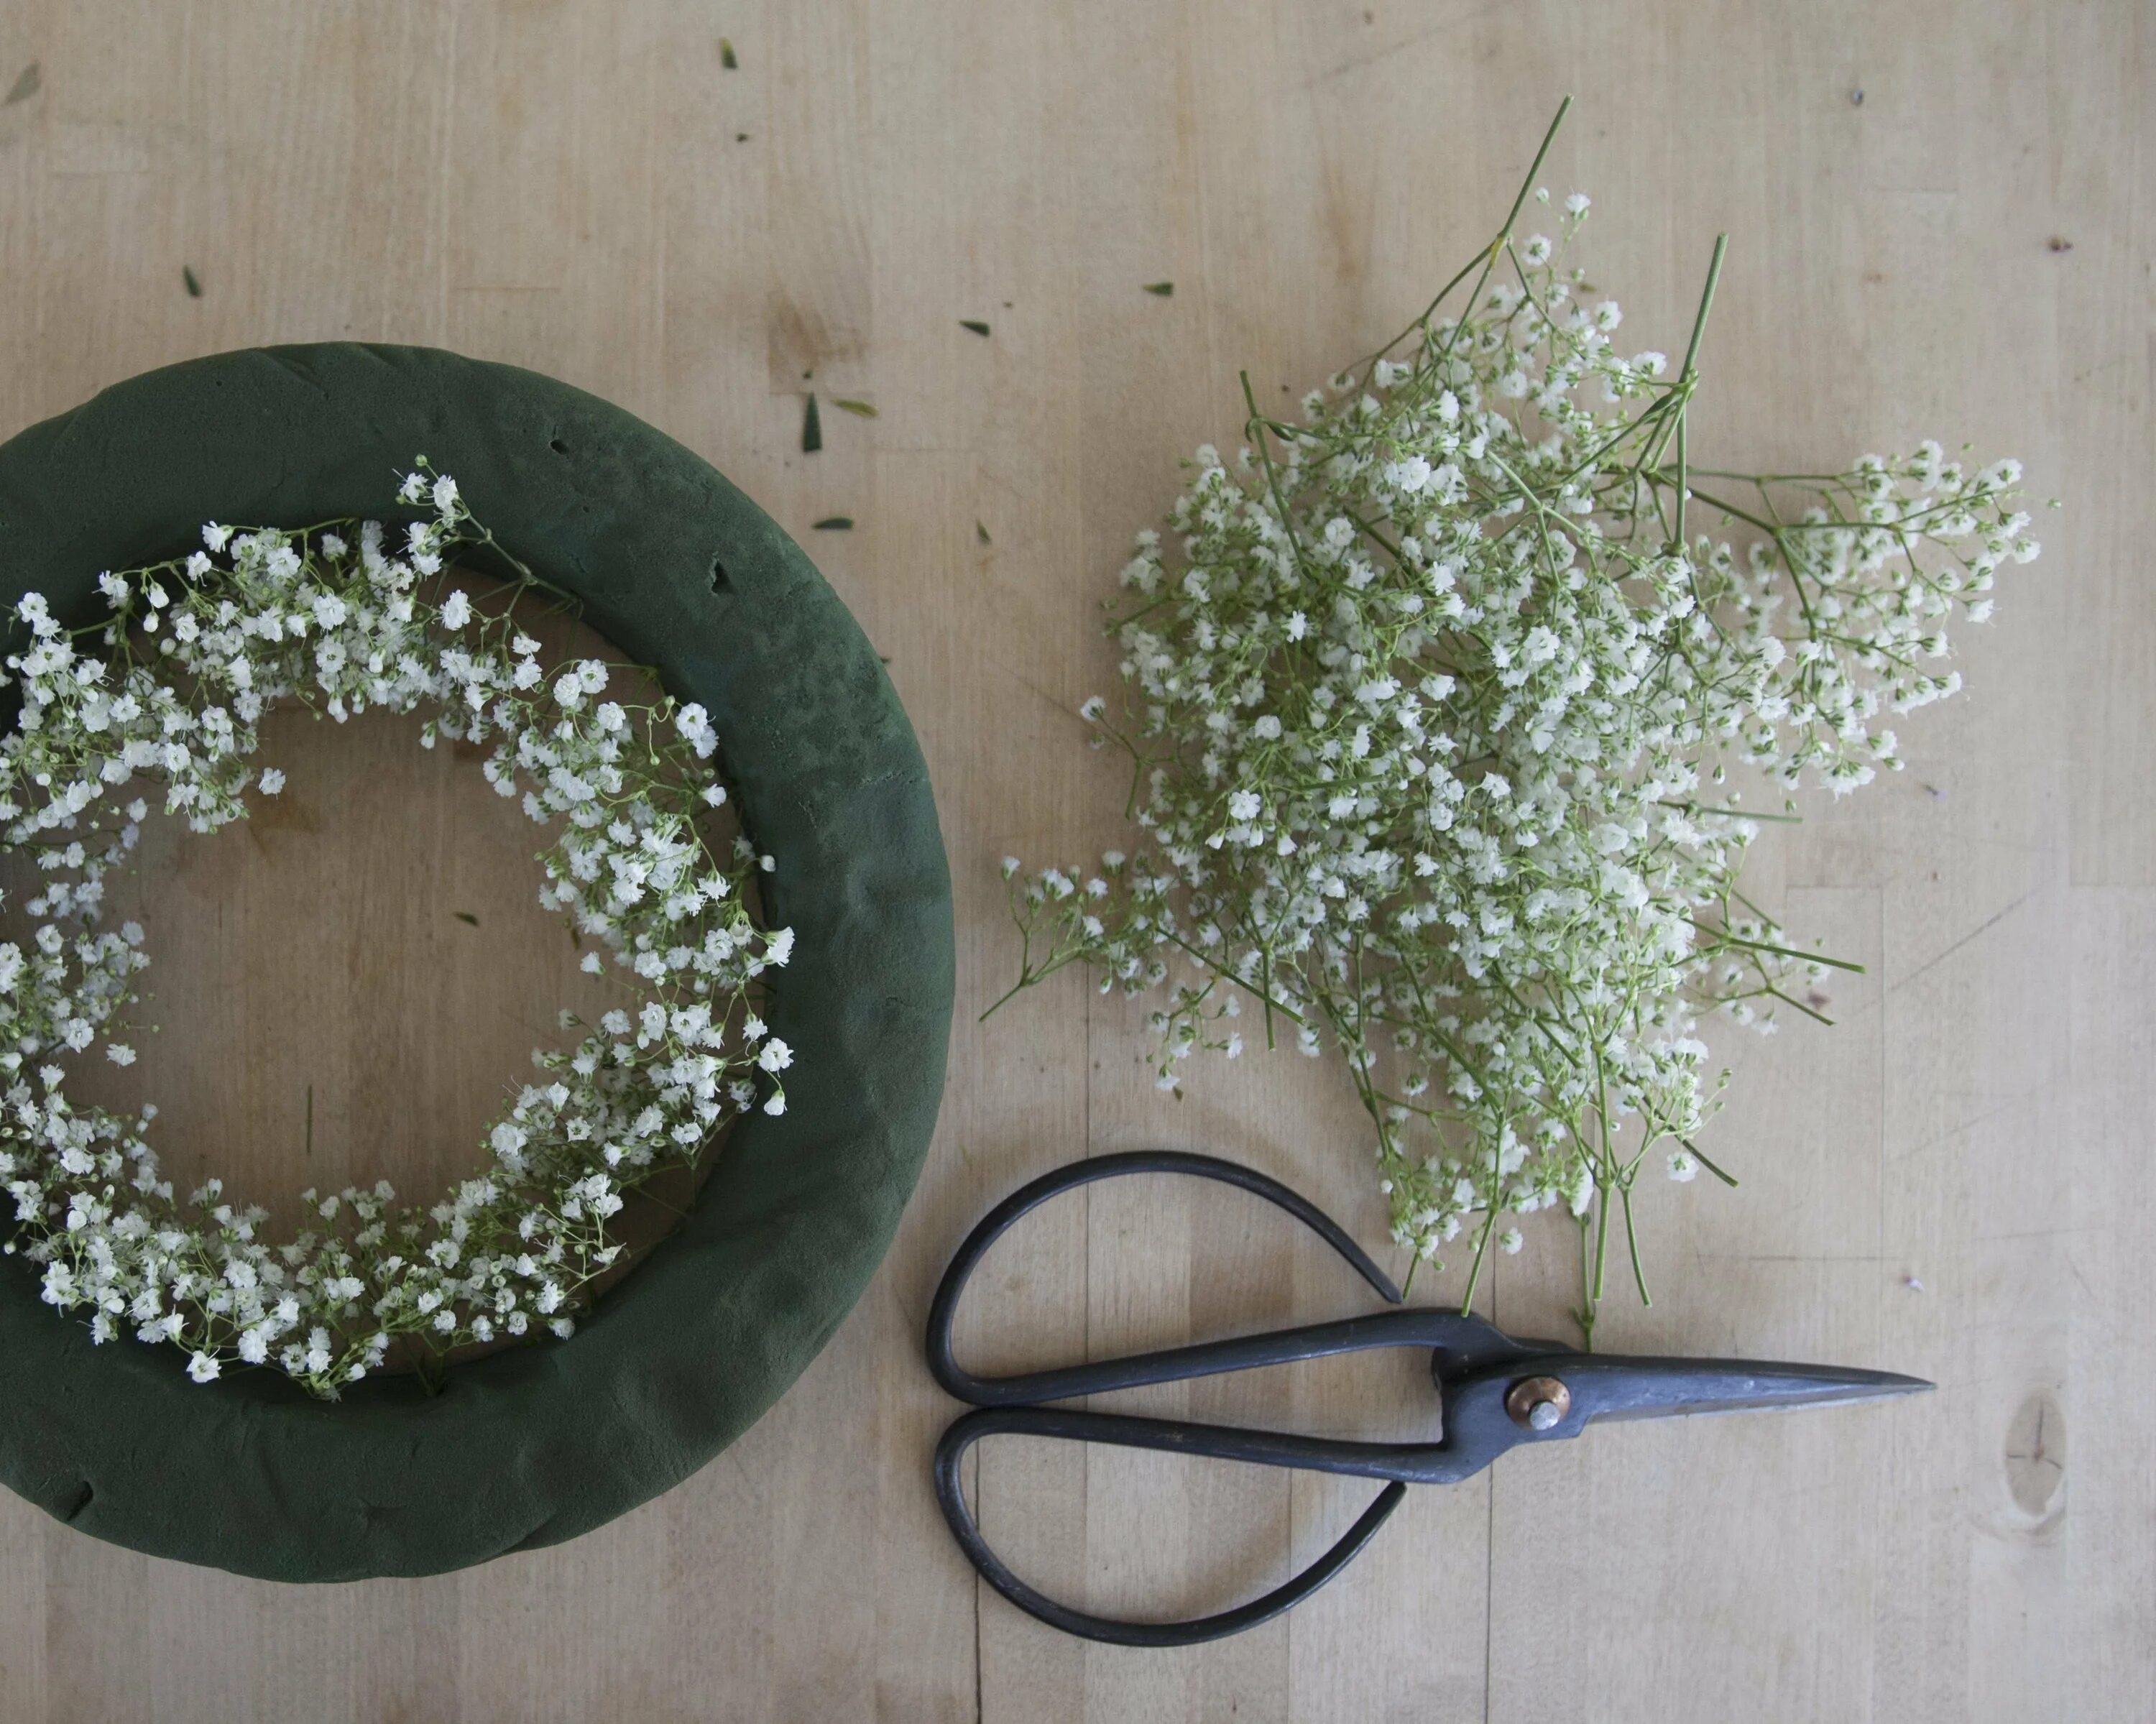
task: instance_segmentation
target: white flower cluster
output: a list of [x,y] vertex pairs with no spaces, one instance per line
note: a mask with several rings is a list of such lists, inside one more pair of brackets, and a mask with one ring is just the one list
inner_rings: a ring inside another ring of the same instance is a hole
[[[1467,1228],[1476,1255],[1520,1244],[1506,1218],[1558,1206],[1594,1229],[1589,1315],[1600,1293],[1612,1202],[1628,1222],[1635,1176],[1656,1152],[1680,1181],[1705,1161],[1691,1141],[1710,1104],[1699,1018],[1712,1009],[1766,1026],[1821,972],[1737,886],[1755,825],[1729,772],[1784,793],[1810,779],[1841,793],[1901,763],[1887,717],[1953,692],[1944,625],[1955,611],[1983,620],[1997,569],[2035,557],[2011,461],[1971,471],[1932,444],[1824,479],[1743,478],[1689,467],[1683,419],[1696,372],[1612,346],[1621,313],[1559,261],[1588,205],[1575,196],[1552,239],[1499,237],[1460,316],[1425,316],[1383,355],[1306,399],[1300,423],[1250,419],[1251,445],[1228,461],[1208,446],[1173,514],[1173,546],[1142,532],[1113,619],[1130,716],[1119,726],[1096,697],[1083,715],[1134,759],[1137,854],[1025,876],[1005,863],[1026,945],[1020,986],[1077,961],[1134,994],[1175,980],[1155,1024],[1163,1087],[1195,1048],[1241,1052],[1244,1006],[1311,1054],[1341,1049],[1375,1126],[1375,1155],[1399,1244],[1426,1260]],[[1687,504],[1748,528],[1747,549],[1686,531]]]
[[[393,537],[379,521],[342,521],[302,531],[206,526],[203,549],[184,559],[100,577],[110,616],[70,630],[34,593],[18,606],[31,644],[6,662],[23,701],[18,729],[0,743],[0,844],[34,854],[47,876],[27,910],[39,923],[28,949],[0,943],[0,1180],[18,1227],[8,1246],[42,1265],[45,1300],[86,1316],[97,1342],[126,1335],[184,1348],[196,1382],[213,1380],[228,1362],[274,1366],[324,1397],[382,1365],[395,1337],[414,1336],[428,1352],[544,1330],[568,1334],[581,1290],[622,1251],[608,1225],[629,1191],[663,1167],[690,1163],[726,1119],[753,1106],[781,1113],[791,1051],[750,1008],[762,972],[788,961],[793,934],[756,926],[741,888],[758,859],[744,840],[725,859],[708,849],[697,815],[726,799],[711,763],[719,740],[701,706],[608,700],[608,667],[584,659],[547,683],[539,646],[501,605],[483,613],[460,587],[434,604],[420,590],[465,545],[499,546],[470,516],[452,480],[422,463],[399,496],[434,511]],[[121,1034],[145,957],[140,926],[99,930],[106,874],[134,848],[150,804],[131,788],[145,778],[200,833],[244,816],[244,793],[277,794],[283,772],[254,766],[260,716],[283,700],[344,720],[371,709],[432,713],[421,737],[491,745],[485,776],[549,832],[541,900],[595,940],[583,967],[620,972],[634,1003],[608,1012],[572,1051],[534,1052],[551,1080],[526,1087],[490,1133],[490,1166],[424,1213],[400,1207],[388,1185],[305,1194],[307,1231],[272,1244],[261,1208],[234,1209],[213,1178],[181,1203],[146,1137],[154,1106],[131,1118],[68,1103],[64,1062],[98,1042],[123,1065],[136,1057]]]

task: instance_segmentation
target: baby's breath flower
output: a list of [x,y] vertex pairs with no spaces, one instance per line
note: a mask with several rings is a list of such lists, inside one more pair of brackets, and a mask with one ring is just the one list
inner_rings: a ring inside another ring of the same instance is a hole
[[1697,382],[1691,357],[1674,378],[1661,352],[1615,356],[1616,302],[1582,303],[1585,277],[1564,256],[1590,205],[1573,196],[1558,239],[1501,235],[1463,307],[1428,314],[1386,352],[1305,398],[1299,423],[1251,415],[1248,458],[1230,467],[1205,447],[1163,535],[1141,533],[1111,615],[1127,716],[1099,730],[1132,755],[1139,844],[1100,894],[1075,890],[1084,866],[1003,867],[1025,942],[1019,986],[1081,962],[1109,988],[1158,995],[1157,1080],[1170,1090],[1190,1054],[1242,1046],[1224,1022],[1250,1002],[1268,1041],[1339,1054],[1367,1110],[1396,1243],[1423,1261],[1466,1230],[1476,1255],[1521,1244],[1501,1218],[1561,1207],[1592,1229],[1591,1321],[1614,1210],[1629,1224],[1635,1173],[1658,1147],[1680,1182],[1706,1164],[1691,1143],[1721,1093],[1701,1030],[1711,1014],[1769,1030],[1820,963],[1738,890],[1739,868],[1759,825],[1742,785],[1772,802],[1810,783],[1840,795],[1902,763],[1889,718],[1955,692],[1945,622],[1988,617],[1994,570],[2036,551],[2012,497],[2020,468],[2004,460],[1969,476],[1932,443],[1815,480],[1738,480],[1690,469],[1682,417]]

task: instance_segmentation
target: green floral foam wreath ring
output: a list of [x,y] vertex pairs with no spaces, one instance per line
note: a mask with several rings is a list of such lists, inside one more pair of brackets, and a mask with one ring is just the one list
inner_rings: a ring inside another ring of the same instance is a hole
[[747,833],[776,861],[766,911],[796,930],[792,962],[771,993],[773,1029],[818,1054],[814,1080],[793,1086],[787,1113],[737,1123],[690,1218],[599,1303],[572,1339],[460,1364],[432,1397],[411,1378],[372,1377],[331,1405],[264,1372],[197,1388],[159,1347],[92,1344],[87,1329],[40,1301],[35,1275],[18,1258],[0,1259],[0,1481],[80,1530],[141,1551],[271,1579],[314,1582],[439,1573],[576,1537],[672,1486],[744,1431],[806,1367],[860,1295],[886,1249],[925,1156],[941,1097],[954,963],[947,870],[925,766],[905,715],[867,639],[803,554],[770,519],[697,456],[621,409],[541,375],[427,349],[327,344],[226,353],[141,375],[0,445],[0,608],[37,590],[71,623],[96,613],[98,573],[187,551],[204,519],[290,523],[370,514],[416,449],[452,473],[506,547],[543,579],[579,597],[590,624],[714,718]]

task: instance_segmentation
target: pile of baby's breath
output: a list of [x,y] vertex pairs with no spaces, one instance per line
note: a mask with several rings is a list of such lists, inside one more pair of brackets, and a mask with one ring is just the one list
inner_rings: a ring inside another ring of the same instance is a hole
[[[1691,465],[1685,421],[1722,244],[1682,360],[1616,347],[1621,315],[1566,259],[1589,200],[1566,198],[1545,234],[1519,232],[1526,187],[1497,237],[1394,344],[1306,399],[1295,423],[1250,412],[1248,444],[1227,459],[1207,446],[1170,515],[1171,540],[1142,532],[1111,620],[1127,694],[1120,719],[1097,697],[1084,713],[1134,764],[1131,853],[1029,875],[1005,862],[1025,943],[1020,987],[1078,962],[1132,995],[1158,988],[1161,1085],[1200,1047],[1238,1056],[1250,1036],[1342,1057],[1368,1112],[1396,1241],[1426,1260],[1465,1232],[1478,1276],[1488,1249],[1518,1249],[1514,1218],[1556,1206],[1580,1220],[1590,1328],[1619,1216],[1636,1274],[1631,1200],[1643,1168],[1686,1181],[1709,1162],[1694,1140],[1728,1074],[1710,1081],[1702,1020],[1715,1013],[1768,1030],[1834,960],[1804,952],[1738,885],[1757,825],[1739,784],[1782,798],[1807,782],[1843,793],[1902,763],[1887,719],[1955,692],[1946,624],[1988,617],[1996,570],[2035,557],[2011,460],[1974,469],[1930,444],[1829,475],[1738,475]],[[1697,531],[1706,515],[1740,543]]]

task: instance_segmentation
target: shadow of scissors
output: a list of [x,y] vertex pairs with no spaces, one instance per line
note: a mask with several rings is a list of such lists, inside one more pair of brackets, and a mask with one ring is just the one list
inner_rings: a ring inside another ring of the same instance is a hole
[[[1452,1484],[1475,1475],[1515,1446],[1569,1439],[1597,1422],[1851,1403],[1932,1388],[1922,1379],[1862,1369],[1742,1360],[1593,1355],[1552,1342],[1515,1339],[1471,1313],[1440,1308],[1409,1308],[1005,1378],[976,1378],[955,1362],[950,1337],[956,1308],[971,1273],[996,1239],[1027,1212],[1067,1189],[1124,1174],[1177,1172],[1229,1183],[1262,1198],[1310,1226],[1391,1305],[1402,1306],[1401,1292],[1337,1224],[1291,1189],[1255,1171],[1213,1157],[1166,1151],[1119,1153],[1076,1162],[1029,1183],[988,1213],[963,1243],[938,1284],[926,1338],[930,1368],[945,1390],[975,1408],[952,1424],[937,1448],[932,1471],[939,1505],[959,1544],[982,1578],[1019,1608],[1053,1627],[1091,1639],[1132,1646],[1183,1646],[1235,1634],[1290,1609],[1332,1579],[1355,1557],[1403,1500],[1409,1484]],[[1101,1444],[1384,1480],[1386,1488],[1329,1551],[1280,1587],[1235,1609],[1196,1619],[1158,1624],[1090,1614],[1050,1598],[1014,1574],[987,1542],[963,1495],[959,1470],[964,1453],[983,1437],[1006,1433]],[[1427,1347],[1441,1407],[1442,1440],[1425,1443],[1369,1443],[1042,1405],[1114,1389],[1204,1377],[1367,1349]]]

